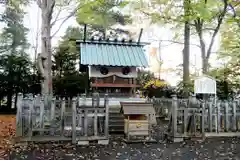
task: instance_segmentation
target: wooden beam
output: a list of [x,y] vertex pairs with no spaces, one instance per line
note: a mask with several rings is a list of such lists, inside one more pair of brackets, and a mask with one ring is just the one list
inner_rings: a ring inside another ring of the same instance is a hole
[[138,40],[137,44],[138,43],[139,45],[141,40],[143,29],[144,28],[141,28]]
[[140,87],[140,85],[134,84],[120,84],[106,83],[92,83],[91,87],[120,87],[124,88],[135,87]]
[[88,25],[84,24],[84,37],[83,42],[85,42],[87,37],[86,38],[87,26]]

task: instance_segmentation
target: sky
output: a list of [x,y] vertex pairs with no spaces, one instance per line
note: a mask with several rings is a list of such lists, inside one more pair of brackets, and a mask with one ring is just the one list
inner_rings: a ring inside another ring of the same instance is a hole
[[[39,35],[38,39],[39,45],[38,50],[40,53],[41,49],[41,45],[40,47],[41,41],[40,42],[41,26],[41,11],[38,7],[35,2],[31,2],[33,3],[28,7],[27,6],[26,13],[27,13],[24,19],[24,23],[26,26],[26,27],[30,29],[30,31],[28,35],[28,38],[32,45],[35,46],[36,42],[36,38],[37,32]],[[59,40],[61,40],[61,36],[63,36],[65,31],[66,30],[68,26],[78,26],[77,21],[76,23],[75,18],[69,18],[60,28],[60,29],[54,37],[53,36],[52,42],[52,46],[56,46],[57,45]],[[56,32],[61,24],[62,22],[63,21],[59,21],[53,26],[52,30],[52,34]],[[67,16],[68,16],[68,12],[62,12],[59,17],[59,19],[63,18]],[[31,56],[34,56],[34,53],[30,53]],[[53,17],[55,17],[54,15]]]
[[[182,63],[182,53],[183,45],[179,44],[173,44],[169,45],[170,43],[165,40],[172,40],[173,36],[173,33],[168,27],[159,25],[151,25],[148,20],[142,20],[142,17],[136,15],[135,19],[135,23],[132,25],[131,30],[137,33],[140,32],[140,29],[143,28],[143,34],[141,40],[143,42],[149,42],[152,44],[146,47],[146,55],[149,60],[149,52],[151,47],[155,47],[159,48],[159,40],[164,40],[161,43],[161,57],[163,61],[162,69],[166,69],[171,68],[175,69],[179,65]],[[28,34],[28,39],[31,44],[31,47],[29,51],[30,58],[34,58],[34,47],[36,44],[36,36],[38,32],[40,35],[41,19],[41,14],[40,10],[34,1],[26,10],[27,13],[24,19],[24,23],[30,30]],[[63,24],[58,32],[52,40],[52,46],[56,46],[63,35],[68,26],[79,26],[76,22],[74,17],[72,17]],[[200,48],[192,45],[190,47],[191,58],[190,56],[190,62],[191,66],[196,66],[198,71],[201,67],[200,52]],[[166,80],[172,85],[176,85],[181,78],[177,74],[170,72],[164,72],[166,73],[161,73],[161,77]],[[220,40],[218,35],[213,48],[213,52],[216,52],[219,47],[219,42]],[[210,62],[214,65],[218,65],[216,59],[216,55],[212,54]],[[53,26],[52,33],[57,31],[61,22],[61,20]],[[195,38],[191,38],[191,44],[199,44],[198,40]],[[40,41],[40,36],[38,37],[38,41],[39,45],[38,48],[38,52],[42,51],[41,50]],[[67,12],[63,12],[59,18],[67,16]],[[208,42],[209,40],[209,36],[204,38]],[[196,68],[191,67],[190,70],[194,71]],[[183,32],[181,29],[179,32]]]

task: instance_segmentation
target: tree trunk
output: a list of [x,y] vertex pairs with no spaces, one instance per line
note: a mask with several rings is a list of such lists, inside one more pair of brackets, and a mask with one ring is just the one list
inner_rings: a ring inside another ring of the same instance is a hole
[[15,93],[14,108],[17,108],[17,104],[18,96],[18,92]]
[[227,74],[225,68],[224,71],[224,76],[223,89],[224,98],[227,99],[228,99],[229,91],[228,93],[229,88],[228,90],[229,85],[228,87],[227,76]]
[[46,57],[45,63],[44,66],[44,76],[45,78],[43,84],[44,82],[44,94],[52,94],[52,85],[51,83],[52,79],[51,70],[52,66],[51,55],[52,57],[51,50],[51,31],[50,22],[48,18],[48,13],[47,6],[46,8],[42,8],[42,31],[41,35],[42,35],[41,39],[42,43],[42,55],[43,53]]
[[202,57],[202,73],[205,74],[208,72],[208,65],[209,67],[208,63],[208,59],[206,57]]
[[206,56],[206,47],[205,43],[203,39],[201,26],[199,26],[200,30],[199,31],[199,37],[201,49],[202,66],[202,73],[205,74],[207,73],[208,69],[208,58]]
[[[13,70],[11,66],[8,74],[7,76],[8,78],[8,82],[7,86],[8,84],[7,93],[7,107],[10,108],[11,108],[12,104],[12,99],[14,92],[13,94],[14,90],[13,83],[14,83],[11,76],[13,76]],[[8,65],[10,64],[11,65],[13,64],[11,60],[12,58],[12,56],[8,62],[9,63]],[[15,48],[14,46],[12,50],[16,49]],[[14,53],[13,50],[12,53]]]
[[[190,28],[189,21],[187,20],[185,21],[184,30],[184,41],[183,58],[183,85],[184,95],[182,96],[187,97],[189,94],[189,87],[190,79],[189,64],[190,48],[189,50],[190,38]],[[189,8],[190,0],[184,0],[184,8],[185,16],[188,16],[189,14]]]
[[11,86],[8,91],[7,98],[7,107],[10,108],[11,108],[12,104],[13,90]]
[[51,26],[52,10],[51,5],[52,5],[54,0],[42,0],[40,5],[38,6],[40,7],[42,12],[41,17],[42,21],[41,32],[41,53],[38,59],[38,66],[41,74],[44,79],[41,83],[42,89],[42,94],[48,95],[52,95],[52,63],[51,56],[52,58],[51,47]]

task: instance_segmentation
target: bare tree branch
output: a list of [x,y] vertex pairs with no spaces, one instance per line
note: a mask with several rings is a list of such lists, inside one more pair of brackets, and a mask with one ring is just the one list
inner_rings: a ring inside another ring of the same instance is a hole
[[[167,42],[171,42],[171,44],[165,46],[168,46],[174,44],[184,44],[184,42],[177,41],[173,40],[163,40],[149,39],[155,41]],[[197,44],[191,44],[189,45],[195,46],[201,48],[201,46]]]
[[[238,17],[235,7],[239,6],[240,4],[240,2],[238,2],[233,6],[232,4],[228,4],[228,5],[233,13],[233,18],[237,18]],[[238,20],[237,23],[240,28],[240,23]]]
[[[75,15],[78,10],[82,7],[88,4],[89,3],[83,3],[82,5],[78,4],[77,5],[77,6],[73,11],[69,13],[69,15],[63,18],[60,19],[63,19],[62,23],[61,23],[56,31],[52,34],[51,38],[53,38],[59,31],[64,23],[70,18],[74,15]],[[72,0],[69,0],[69,4],[70,2]],[[59,20],[58,18],[57,22]]]
[[[176,22],[180,22],[184,23],[183,19],[182,21],[177,18],[174,18],[170,16],[166,16],[162,15],[159,14],[159,17],[163,19],[163,20]],[[152,16],[151,13],[145,12],[147,11],[140,10],[140,12],[147,16]]]
[[57,0],[47,0],[47,3],[51,3],[50,4],[46,6],[50,7],[48,8],[48,12],[49,16],[51,16],[52,19],[52,15],[56,1]]
[[198,18],[195,20],[194,21],[195,28],[199,38],[201,52],[201,56],[204,60],[205,58],[206,47],[203,37],[203,31],[202,33],[203,29],[203,20],[202,20],[199,18]]
[[228,4],[228,5],[230,8],[230,9],[233,13],[233,17],[235,18],[237,16],[236,11],[234,7],[238,7],[236,6],[240,5],[240,2],[238,2],[233,6],[232,4]]
[[[59,18],[59,17],[64,9],[63,10],[63,5],[66,6],[67,6],[74,0],[68,0],[66,4],[62,4],[60,5],[57,13],[55,18],[51,23],[51,28],[54,24],[55,25],[56,22],[62,20],[66,18],[67,17]],[[55,5],[56,7],[56,4]]]
[[42,1],[41,0],[37,0],[37,4],[39,8],[42,8]]
[[78,8],[78,7],[74,9],[62,22],[59,26],[57,30],[52,34],[51,38],[55,36],[59,31],[64,23],[77,12]]
[[[164,42],[164,41],[167,42],[171,42],[177,44],[184,44],[184,42],[182,42],[171,40],[160,40]],[[191,44],[189,45],[195,46],[200,48],[200,45],[196,44]]]
[[[215,29],[216,28],[205,27],[203,28],[202,29],[202,30],[209,31],[214,31]],[[196,24],[194,23],[195,24],[190,23],[189,25],[195,27]]]
[[54,21],[52,21],[51,26],[51,27],[57,22],[62,11],[61,7],[60,9],[59,9]]
[[219,16],[218,18],[218,22],[213,34],[211,38],[210,44],[208,50],[207,49],[207,54],[206,58],[209,59],[211,52],[214,41],[217,34],[219,30],[223,20],[225,16],[227,11],[228,1],[229,0],[224,0],[224,7],[222,12]]

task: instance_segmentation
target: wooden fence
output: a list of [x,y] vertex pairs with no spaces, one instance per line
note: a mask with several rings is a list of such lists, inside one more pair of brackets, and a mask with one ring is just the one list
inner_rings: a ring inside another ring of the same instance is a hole
[[154,98],[147,100],[152,103],[153,103],[157,119],[158,118],[166,118],[164,119],[168,120],[170,112],[170,109],[172,105],[172,99],[162,98]]
[[[168,113],[166,116],[170,119],[167,132],[166,133],[168,137],[175,141],[181,141],[185,138],[204,137],[213,137],[220,136],[218,137],[227,136],[240,136],[240,100],[230,101],[216,101],[216,105],[213,100],[203,101],[198,101],[195,97],[191,97],[188,99],[179,99],[175,96],[171,99],[158,99],[158,101],[155,100],[155,107],[156,111],[159,111],[158,114],[162,115],[162,108],[168,108]],[[164,103],[166,104],[164,107]]]
[[[173,99],[171,98],[152,98],[147,101],[153,103],[155,109],[156,115],[156,117],[161,118],[166,118],[164,119],[169,120],[170,116],[171,116],[171,112]],[[192,107],[194,108],[198,106],[199,107],[202,102],[202,101],[197,100],[196,97],[192,96],[188,97],[190,98],[184,99],[178,99],[179,105],[179,107]],[[172,96],[175,97],[177,96]]]
[[92,141],[96,141],[100,144],[108,144],[108,140],[109,138],[108,134],[109,100],[107,94],[104,99],[104,103],[100,105],[100,100],[99,96],[93,96],[91,105],[86,105],[83,98],[74,98],[70,100],[60,99],[51,98],[51,101],[48,101],[47,96],[45,98],[38,96],[34,98],[30,95],[25,98],[19,94],[17,104],[17,126],[16,133],[18,138],[19,136],[20,141],[63,141],[65,140],[80,144],[87,144]]
[[[70,99],[61,99],[51,98],[51,101],[48,101],[47,97],[42,97],[38,96],[34,98],[30,95],[25,98],[19,94],[17,104],[17,135],[21,141],[53,141],[68,140],[73,142],[71,143],[87,144],[90,142],[95,140],[102,144],[107,144],[109,139],[108,133],[109,121],[109,105],[116,107],[120,101],[140,101],[137,99],[111,99],[109,103],[108,95],[104,99],[100,99],[98,95],[94,95],[91,99],[85,97],[81,97]],[[219,101],[215,104],[213,100],[205,101],[198,101],[195,97],[191,97],[188,99],[177,99],[175,95],[172,99],[154,99],[150,100],[154,105],[156,113],[156,116],[164,116],[169,118],[168,130],[166,131],[166,135],[174,141],[181,141],[185,138],[202,137],[227,136],[240,136],[240,100],[228,101]]]

